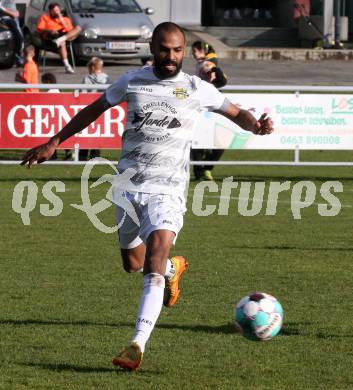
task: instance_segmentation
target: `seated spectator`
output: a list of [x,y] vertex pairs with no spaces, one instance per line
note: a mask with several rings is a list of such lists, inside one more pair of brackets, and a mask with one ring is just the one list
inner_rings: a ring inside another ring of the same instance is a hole
[[[88,69],[88,73],[82,80],[82,84],[110,84],[111,80],[107,74],[103,72],[103,67],[104,65],[103,60],[97,57],[92,57],[87,64]],[[79,160],[87,160],[89,149],[80,149],[79,154]],[[90,159],[97,157],[100,157],[100,151],[97,149],[91,149],[90,152]]]
[[[23,72],[16,73],[15,80],[23,83],[30,84],[38,84],[38,76],[39,74],[38,67],[34,60],[35,53],[35,49],[33,45],[27,45],[24,50],[25,62]],[[33,88],[28,88],[24,90],[27,92],[39,92],[39,89]]]
[[72,41],[76,39],[81,31],[81,27],[77,25],[74,27],[70,18],[63,15],[59,3],[51,3],[48,9],[49,13],[41,16],[37,25],[37,30],[44,41],[46,45],[58,50],[64,64],[66,73],[75,73],[69,62],[66,44],[66,41]]
[[23,52],[24,40],[22,32],[19,23],[19,13],[16,7],[16,0],[0,0],[0,16],[3,23],[9,28],[12,33],[14,37],[16,54],[15,55],[15,62],[17,67],[23,66]]

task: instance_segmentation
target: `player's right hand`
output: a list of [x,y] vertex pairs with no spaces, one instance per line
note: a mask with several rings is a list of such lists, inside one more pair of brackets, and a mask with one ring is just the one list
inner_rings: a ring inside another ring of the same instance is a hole
[[31,149],[25,153],[25,154],[22,159],[21,165],[25,165],[28,164],[28,168],[31,168],[32,165],[36,163],[41,163],[50,159],[50,158],[54,153],[56,149],[56,145],[53,144],[49,142],[44,144],[43,144]]

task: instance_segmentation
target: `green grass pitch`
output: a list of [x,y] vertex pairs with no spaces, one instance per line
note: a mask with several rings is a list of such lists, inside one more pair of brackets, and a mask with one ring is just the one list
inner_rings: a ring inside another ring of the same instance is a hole
[[[318,188],[327,180],[340,180],[345,190],[337,195],[342,205],[341,212],[335,217],[323,217],[318,214],[317,203],[323,202],[318,190],[315,204],[303,210],[301,220],[294,220],[290,208],[290,192],[281,193],[276,216],[265,216],[265,205],[257,216],[245,217],[238,213],[238,189],[234,190],[228,216],[196,217],[191,211],[191,202],[195,182],[191,182],[188,209],[181,234],[172,253],[187,256],[191,269],[183,279],[181,299],[175,307],[163,310],[157,326],[147,346],[143,366],[138,373],[121,372],[112,366],[111,359],[132,338],[136,313],[142,285],[142,274],[125,274],[122,268],[116,234],[98,233],[82,211],[72,208],[71,203],[80,203],[80,177],[83,167],[53,166],[37,166],[30,170],[17,166],[0,166],[0,215],[1,219],[0,266],[0,389],[281,389],[353,389],[353,179],[352,168],[312,167],[216,167],[215,174],[218,185],[224,177],[234,176],[234,180],[251,183],[290,180],[293,184],[303,180],[312,180]],[[271,293],[279,299],[285,311],[284,327],[280,335],[268,342],[250,342],[232,330],[233,305],[243,296],[255,290]],[[12,210],[12,195],[15,185],[22,180],[34,180],[38,186],[39,193],[36,207],[30,215],[32,225],[24,226],[19,215]],[[42,217],[38,204],[47,202],[40,193],[47,180],[62,180],[67,190],[59,194],[64,204],[63,213],[56,217]],[[226,153],[225,158],[289,160],[293,155],[286,152]],[[306,159],[353,160],[350,152],[302,153]],[[106,195],[107,185],[101,185],[92,190],[91,196],[97,201]],[[112,207],[99,216],[107,224],[114,225],[114,213]],[[106,167],[94,169],[94,178],[111,171]],[[217,193],[206,198],[208,204],[218,204]]]

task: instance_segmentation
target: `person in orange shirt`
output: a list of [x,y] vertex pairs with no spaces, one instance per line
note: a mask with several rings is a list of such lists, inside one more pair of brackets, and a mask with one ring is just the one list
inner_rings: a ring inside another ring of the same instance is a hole
[[[30,84],[38,84],[38,76],[39,74],[38,67],[34,60],[35,53],[35,49],[33,45],[27,45],[24,50],[25,62],[22,74],[21,72],[16,73],[15,80],[23,83]],[[24,90],[27,92],[39,92],[39,89],[33,88],[28,88]]]
[[48,8],[49,12],[50,13],[42,15],[39,19],[37,26],[37,30],[46,44],[58,50],[64,64],[66,73],[75,73],[68,60],[66,41],[72,41],[76,39],[81,31],[81,26],[74,26],[70,18],[63,15],[59,3],[51,3]]

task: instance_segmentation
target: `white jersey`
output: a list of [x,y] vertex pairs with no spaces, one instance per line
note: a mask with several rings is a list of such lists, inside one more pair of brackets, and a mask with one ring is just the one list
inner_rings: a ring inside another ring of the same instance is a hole
[[166,194],[183,196],[189,179],[189,157],[194,127],[197,123],[200,111],[219,109],[224,102],[225,98],[214,86],[201,80],[196,76],[191,76],[181,72],[174,77],[161,80],[154,74],[153,67],[148,67],[125,73],[115,81],[105,92],[105,98],[112,107],[123,101],[127,101],[128,109],[128,117],[122,139],[122,154],[117,168],[120,173],[131,167],[135,173],[131,180],[121,180],[120,188],[118,179],[117,187],[121,190],[127,191]]

